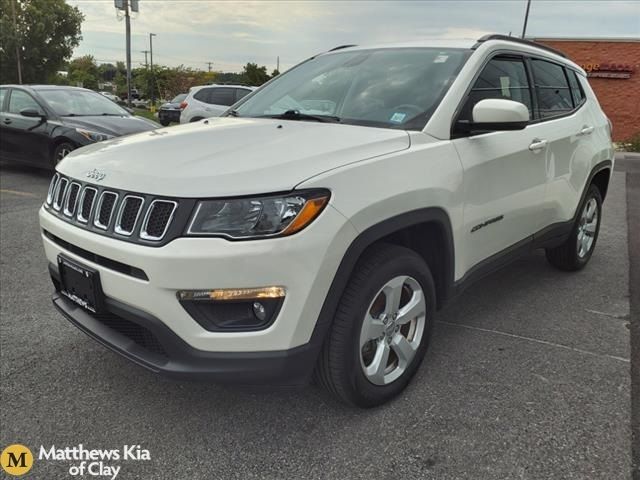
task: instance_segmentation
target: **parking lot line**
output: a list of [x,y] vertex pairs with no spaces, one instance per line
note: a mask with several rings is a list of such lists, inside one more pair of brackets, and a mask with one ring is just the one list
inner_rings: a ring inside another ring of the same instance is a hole
[[436,323],[478,331],[500,335],[536,343],[542,344],[593,356],[600,357],[604,357],[629,364],[630,359],[617,356],[614,355],[602,354],[580,349],[561,344],[514,334],[497,330],[478,327],[457,323],[443,321],[439,321]]
[[38,196],[34,194],[28,192],[24,192],[15,190],[5,189],[0,189],[0,193],[5,193],[20,196],[34,198],[38,198]]

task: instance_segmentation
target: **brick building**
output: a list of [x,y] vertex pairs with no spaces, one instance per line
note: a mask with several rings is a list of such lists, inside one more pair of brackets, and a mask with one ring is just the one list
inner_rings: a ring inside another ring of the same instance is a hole
[[535,41],[555,48],[565,53],[568,57],[587,71],[590,83],[598,98],[603,109],[612,122],[614,141],[623,141],[640,132],[640,38],[636,39],[627,38],[605,39],[534,38]]

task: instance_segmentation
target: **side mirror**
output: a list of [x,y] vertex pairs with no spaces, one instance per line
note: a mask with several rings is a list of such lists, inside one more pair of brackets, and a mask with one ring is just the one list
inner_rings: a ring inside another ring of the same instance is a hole
[[483,131],[495,131],[518,130],[524,129],[530,120],[528,108],[523,103],[505,99],[485,99],[478,102],[474,107],[472,113],[473,122],[470,126],[472,131],[482,130]]
[[36,109],[34,108],[27,108],[22,110],[21,109],[20,114],[23,116],[33,118],[39,118],[43,119],[46,118],[44,114]]

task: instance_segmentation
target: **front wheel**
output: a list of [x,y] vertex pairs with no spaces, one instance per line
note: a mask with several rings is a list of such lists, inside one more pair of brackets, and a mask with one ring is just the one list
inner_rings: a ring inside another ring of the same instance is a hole
[[566,242],[555,248],[546,249],[546,256],[549,262],[558,269],[566,271],[576,271],[582,269],[589,261],[595,248],[600,228],[602,199],[599,189],[594,185],[590,185],[579,211],[579,215]]
[[72,151],[76,148],[72,143],[68,142],[61,142],[54,148],[52,156],[52,162],[54,168],[58,163]]
[[334,322],[323,347],[315,373],[317,381],[338,398],[346,403],[362,407],[372,407],[385,403],[397,395],[406,387],[421,363],[427,348],[433,324],[436,303],[434,282],[428,266],[418,254],[406,248],[393,245],[381,244],[374,247],[359,261],[340,300]]

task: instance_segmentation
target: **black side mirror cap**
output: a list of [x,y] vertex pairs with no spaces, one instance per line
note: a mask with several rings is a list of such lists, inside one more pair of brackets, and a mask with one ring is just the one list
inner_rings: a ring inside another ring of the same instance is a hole
[[23,116],[33,118],[41,118],[43,119],[47,117],[41,112],[36,109],[32,108],[27,108],[22,110],[21,109],[20,114]]

